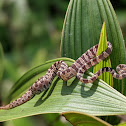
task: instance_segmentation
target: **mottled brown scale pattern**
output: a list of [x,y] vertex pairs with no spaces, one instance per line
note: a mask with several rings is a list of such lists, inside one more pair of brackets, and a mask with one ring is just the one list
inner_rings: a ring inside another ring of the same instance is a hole
[[38,94],[47,89],[48,89],[51,83],[57,74],[62,80],[66,81],[73,77],[73,76],[77,76],[78,79],[83,83],[91,83],[95,81],[98,77],[99,76],[104,72],[109,72],[113,77],[118,79],[122,79],[126,77],[126,64],[122,64],[118,65],[116,69],[119,74],[116,73],[112,68],[106,67],[103,68],[96,72],[93,77],[89,78],[90,79],[83,78],[83,75],[86,70],[100,62],[100,61],[105,59],[105,58],[109,56],[112,51],[112,47],[111,43],[107,42],[108,46],[108,48],[98,56],[96,56],[97,51],[98,47],[98,44],[94,46],[85,52],[81,57],[76,60],[77,61],[70,66],[72,67],[68,67],[66,63],[62,61],[58,61],[53,64],[48,70],[46,74],[38,79],[28,90],[24,95],[16,100],[7,105],[0,107],[0,109],[10,109],[20,105],[26,102],[32,98],[35,94]]
[[29,90],[23,95],[21,96],[23,97],[21,97],[7,105],[0,107],[0,109],[10,109],[20,105],[26,102],[31,99],[34,95],[31,90]]

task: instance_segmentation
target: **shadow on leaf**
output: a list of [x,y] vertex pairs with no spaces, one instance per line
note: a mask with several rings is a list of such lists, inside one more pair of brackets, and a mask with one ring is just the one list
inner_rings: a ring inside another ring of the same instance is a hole
[[36,107],[40,105],[47,100],[52,93],[56,85],[60,79],[58,78],[57,78],[50,88],[47,89],[38,100],[35,104],[34,107]]
[[71,85],[68,86],[67,83],[67,81],[63,81],[63,87],[62,85],[61,95],[68,95],[72,94],[73,91],[77,85],[79,81],[79,80],[75,78],[72,82]]
[[[93,83],[91,87],[86,85],[89,85],[87,84],[82,84],[81,87],[81,96],[84,98],[90,97],[91,96],[95,93],[98,86],[98,81],[97,81],[93,82]],[[87,86],[89,90],[85,90],[86,87],[87,89]]]

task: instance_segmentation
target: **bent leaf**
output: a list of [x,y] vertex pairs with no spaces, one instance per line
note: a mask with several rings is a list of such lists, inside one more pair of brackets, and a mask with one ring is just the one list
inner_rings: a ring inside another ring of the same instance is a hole
[[69,120],[70,123],[74,126],[111,126],[111,125],[104,121],[96,117],[86,114],[78,113],[70,112],[69,112],[62,113],[63,117],[64,115],[66,119]]
[[[41,114],[50,113],[60,113],[73,111],[76,112],[80,112],[89,114],[97,116],[109,115],[126,114],[126,97],[111,87],[103,81],[101,80],[96,80],[92,85],[91,83],[87,84],[83,84],[77,79],[75,77],[66,82],[56,77],[53,81],[50,88],[46,91],[34,97],[29,101],[22,105],[12,109],[8,110],[0,110],[0,122],[19,118],[24,117]],[[64,61],[70,66],[74,61],[74,60],[66,58],[59,58],[61,59],[57,59],[46,62],[46,63],[34,68],[26,73],[17,82],[12,89],[9,95],[9,97],[11,100],[21,96],[21,94],[25,92],[27,88],[31,85],[41,76],[45,74],[45,73],[52,64],[59,60],[63,60]],[[93,75],[92,73],[86,72],[84,77],[89,77]]]

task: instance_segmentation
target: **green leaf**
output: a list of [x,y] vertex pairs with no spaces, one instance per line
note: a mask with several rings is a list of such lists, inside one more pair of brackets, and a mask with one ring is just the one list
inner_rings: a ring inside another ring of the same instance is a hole
[[[50,113],[60,113],[72,111],[85,113],[97,116],[109,115],[113,115],[126,114],[126,97],[101,80],[97,80],[92,84],[83,84],[79,81],[75,77],[66,82],[56,77],[52,83],[51,87],[46,91],[34,97],[29,101],[24,104],[13,109],[7,110],[0,110],[0,121],[5,121],[19,118],[24,117],[41,114]],[[66,58],[58,58],[60,59],[56,59],[46,62],[46,63],[32,69],[25,74],[19,79],[10,92],[8,98],[12,100],[13,100],[21,96],[21,94],[25,92],[27,88],[31,85],[41,76],[45,74],[45,73],[52,64],[59,60],[63,60],[64,61],[70,66],[74,61],[74,60]],[[89,72],[85,72],[85,77],[89,76],[88,77],[93,75],[93,74]]]
[[[104,21],[106,22],[106,26],[108,39],[112,44],[113,46],[113,50],[110,56],[112,68],[116,69],[116,66],[120,64],[125,64],[126,62],[126,55],[124,39],[122,35],[122,32],[119,25],[116,15],[112,6],[110,2],[110,0],[70,0],[70,1],[65,18],[62,32],[61,43],[61,56],[64,57],[68,57],[76,60],[79,57],[90,48],[95,45],[98,44],[99,40],[100,32]],[[124,94],[126,94],[126,79],[120,80],[118,80],[114,79],[113,86],[115,88],[119,91]]]
[[1,43],[0,44],[0,81],[2,78],[4,70],[4,66],[3,55],[3,49]]
[[68,64],[68,65],[72,62],[74,62],[74,60],[66,58],[59,58],[57,59],[51,60],[46,62],[46,63],[34,68],[34,69],[29,70],[26,74],[19,79],[12,88],[8,96],[6,101],[9,101],[13,99],[19,95],[21,93],[25,92],[38,78],[42,76],[46,73],[47,69],[49,69],[52,64],[59,60],[69,61]]
[[[107,41],[106,30],[106,26],[104,21],[102,28],[100,37],[98,51],[97,52],[97,56],[101,54],[101,53],[107,49]],[[111,62],[109,57],[107,58],[99,63],[100,64],[96,64],[94,68],[93,73],[95,73],[99,70],[104,67],[111,67]],[[111,75],[112,74],[110,74],[106,72],[104,73],[98,77],[107,83],[112,86],[113,84],[113,79]]]
[[67,112],[66,113],[62,113],[63,117],[64,115],[66,119],[69,120],[70,123],[74,126],[111,126],[111,125],[102,120],[98,118],[87,114],[81,113]]

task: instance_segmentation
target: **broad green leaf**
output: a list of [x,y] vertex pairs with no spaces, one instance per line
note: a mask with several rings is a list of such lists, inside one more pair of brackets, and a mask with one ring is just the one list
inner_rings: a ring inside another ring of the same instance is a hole
[[[108,39],[107,40],[111,42],[113,46],[113,50],[110,56],[112,68],[116,69],[116,66],[121,63],[121,64],[126,63],[126,55],[124,39],[122,35],[122,32],[119,25],[116,15],[112,6],[110,2],[110,0],[70,0],[70,1],[65,18],[62,32],[61,43],[61,56],[64,57],[68,57],[76,60],[79,57],[90,48],[99,42],[100,33],[104,20],[106,23],[107,35]],[[126,94],[126,79],[122,80],[118,80],[114,79],[113,86],[113,87],[124,94]]]
[[[101,54],[101,53],[107,49],[107,41],[106,30],[106,26],[104,21],[102,28],[100,37],[98,51],[97,52],[97,56]],[[111,62],[109,57],[107,58],[99,63],[100,64],[95,65],[93,72],[94,73],[95,73],[99,70],[104,67],[111,67]],[[110,75],[108,72],[104,73],[98,77],[107,83],[112,86],[113,84],[113,80],[111,74]]]
[[80,113],[68,112],[62,113],[63,117],[64,115],[66,119],[69,120],[70,123],[74,126],[111,126],[111,125],[100,119],[96,117],[86,114],[82,113],[84,114]]
[[[73,111],[76,112],[80,112],[89,114],[97,116],[110,115],[115,115],[126,114],[126,97],[101,80],[97,80],[92,84],[83,84],[77,79],[75,77],[66,82],[56,77],[52,83],[51,87],[46,91],[34,97],[29,101],[24,104],[13,109],[7,110],[0,110],[0,121],[5,121],[19,118],[24,117],[41,114],[50,113],[60,113]],[[8,98],[12,100],[16,99],[16,98],[21,96],[21,94],[25,92],[27,88],[31,85],[41,76],[45,74],[45,73],[52,64],[59,60],[63,60],[64,61],[70,66],[74,61],[74,60],[66,58],[61,58],[53,60],[46,62],[46,63],[32,69],[25,74],[19,79],[10,92]],[[85,77],[89,76],[88,77],[93,75],[93,74],[89,72],[85,72]]]
[[3,55],[3,49],[1,43],[0,44],[0,80],[2,79],[4,68],[3,70],[4,66]]

